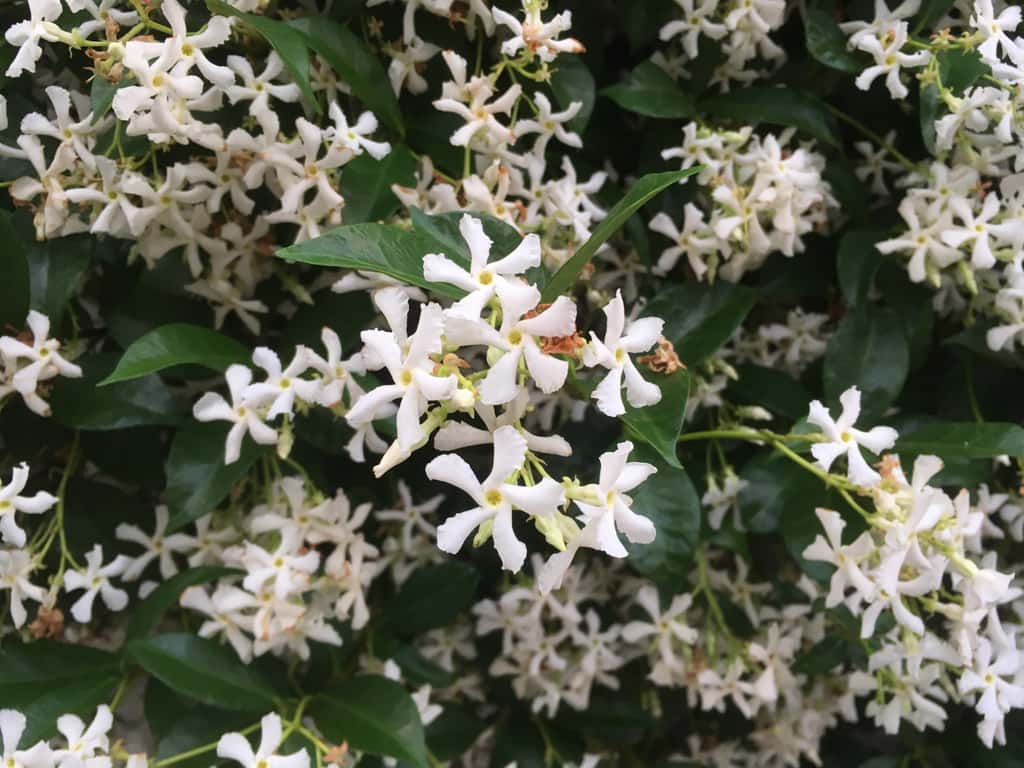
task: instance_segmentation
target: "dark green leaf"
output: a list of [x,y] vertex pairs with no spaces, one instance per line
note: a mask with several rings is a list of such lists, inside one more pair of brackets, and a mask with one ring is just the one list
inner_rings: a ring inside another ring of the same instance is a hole
[[911,371],[920,368],[927,360],[931,349],[935,315],[932,306],[932,291],[923,285],[911,282],[904,268],[890,262],[882,265],[877,276],[876,283],[888,304],[894,309],[902,322],[909,349]]
[[191,364],[201,365],[216,371],[224,371],[231,363],[246,363],[250,356],[249,350],[237,341],[211,329],[182,323],[161,326],[148,333],[131,344],[124,353],[113,372],[97,385],[102,386],[138,378],[176,365]]
[[90,91],[92,118],[92,124],[98,123],[108,113],[111,108],[114,97],[120,88],[133,82],[133,78],[126,73],[119,82],[112,82],[98,73],[93,78]]
[[739,379],[729,384],[730,402],[746,405],[759,405],[774,413],[795,421],[806,416],[811,398],[802,384],[783,371],[749,364],[736,367]]
[[645,313],[666,319],[663,335],[672,342],[682,362],[688,366],[696,366],[715,353],[734,333],[755,303],[758,294],[752,289],[726,282],[717,282],[713,284],[689,283],[671,286],[659,292],[647,305]]
[[409,636],[420,634],[434,628],[448,626],[473,603],[479,579],[479,572],[468,563],[452,560],[441,564],[427,566],[419,569],[408,578],[383,609],[383,621],[396,633]]
[[847,48],[848,38],[840,29],[834,15],[823,7],[809,7],[804,17],[806,45],[809,53],[817,60],[826,66],[852,74],[859,74],[864,67],[861,58]]
[[82,678],[98,675],[108,677],[117,675],[120,663],[118,657],[111,653],[81,645],[63,644],[45,640],[40,640],[27,644],[8,642],[0,650],[0,700],[6,705],[15,706],[33,701],[45,691],[73,687]]
[[932,26],[950,11],[954,4],[955,0],[923,0],[914,22],[913,29],[913,34],[916,35],[920,32],[930,30]]
[[651,519],[657,532],[655,540],[649,544],[626,544],[630,554],[628,562],[641,575],[651,579],[664,589],[677,591],[686,583],[700,531],[700,501],[686,471],[672,467],[662,461],[653,450],[644,446],[639,446],[630,458],[635,461],[646,461],[655,465],[659,471],[650,477],[632,493],[634,512]]
[[[271,45],[281,58],[291,78],[299,87],[307,103],[319,113],[323,112],[310,84],[309,43],[303,33],[284,22],[260,15],[241,12],[222,0],[206,0],[206,4],[212,13],[236,17],[261,35]],[[319,18],[316,23],[330,23]]]
[[387,275],[408,284],[415,285],[452,298],[460,298],[465,292],[449,284],[430,283],[422,276],[423,257],[436,249],[436,242],[431,238],[415,231],[410,232],[391,225],[365,223],[339,227],[318,237],[278,251],[276,255],[286,260],[336,268],[363,270]]
[[240,459],[229,465],[224,465],[224,444],[226,428],[221,424],[192,422],[176,430],[165,469],[167,478],[166,500],[170,511],[169,530],[173,531],[211,512],[225,499],[236,484],[246,477],[251,466],[265,449],[247,439],[243,444]]
[[[230,712],[206,706],[178,694],[155,678],[146,682],[144,705],[146,723],[153,736],[156,748],[150,756],[157,759],[168,758],[194,749],[203,745],[217,742],[223,733],[231,731],[240,731],[253,721],[253,715],[245,712]],[[181,768],[210,768],[212,752],[207,752],[175,764]]]
[[515,764],[516,768],[548,768],[544,738],[533,722],[523,715],[516,715],[500,723],[496,729],[494,749],[491,757],[490,768],[506,768],[511,764]]
[[847,639],[840,635],[836,634],[827,636],[813,646],[799,653],[795,659],[792,667],[794,672],[805,675],[822,675],[828,673],[844,662],[850,655]]
[[991,422],[980,423],[966,422],[931,422],[899,438],[895,449],[901,453],[918,454],[934,454],[944,459],[973,458],[990,458],[1006,454],[1012,457],[1024,456],[1024,427],[1014,424]]
[[994,351],[989,348],[986,339],[987,334],[993,324],[984,322],[976,322],[974,325],[944,340],[943,344],[955,346],[968,350],[980,357],[1004,367],[1020,369],[1024,369],[1024,355],[1006,351]]
[[583,60],[577,56],[564,56],[559,58],[552,74],[550,83],[557,105],[565,110],[574,102],[580,102],[582,106],[576,116],[567,123],[568,129],[581,134],[586,128],[593,111],[595,100],[595,83],[592,75]]
[[[459,223],[465,214],[461,211],[430,215],[413,206],[410,213],[414,229],[419,234],[429,238],[433,241],[432,250],[443,253],[458,262],[467,264],[471,261],[469,249],[459,230]],[[507,255],[521,243],[522,237],[517,230],[504,222],[491,216],[473,212],[472,217],[480,220],[485,234],[492,240],[492,260]]]
[[620,418],[626,428],[628,435],[643,441],[655,449],[664,461],[674,468],[682,469],[676,454],[678,439],[682,430],[690,384],[690,377],[686,370],[680,369],[669,375],[657,374],[648,374],[644,377],[661,388],[662,399],[655,405],[639,408],[626,404],[626,411]]
[[601,93],[625,109],[648,117],[681,119],[695,116],[695,106],[692,97],[681,90],[676,82],[663,70],[651,61],[644,61],[631,72],[625,81],[603,89]]
[[385,70],[375,54],[369,50],[362,40],[346,27],[322,16],[297,18],[288,24],[305,35],[308,44],[350,88],[363,104],[388,127],[403,136],[404,132],[401,112]]
[[454,704],[446,704],[441,714],[426,727],[426,740],[434,757],[442,761],[450,761],[463,756],[484,730],[486,723],[476,716],[471,708]]
[[909,350],[902,320],[893,310],[861,306],[856,311],[845,316],[829,342],[824,361],[824,390],[829,404],[836,404],[841,393],[855,384],[862,391],[862,414],[860,423],[867,424],[878,419],[893,402],[901,391],[909,369]]
[[233,569],[217,566],[201,566],[184,571],[163,582],[137,606],[127,629],[127,637],[131,639],[143,637],[153,631],[162,619],[167,610],[176,605],[182,592],[188,587],[211,582],[239,572]]
[[840,288],[846,303],[852,308],[865,300],[883,256],[875,247],[875,243],[884,238],[883,233],[873,230],[856,229],[848,231],[844,234],[839,243],[837,267]]
[[795,127],[810,136],[832,146],[839,145],[831,125],[828,113],[823,103],[815,97],[789,88],[777,88],[766,86],[752,86],[709,97],[701,101],[698,106],[699,110],[714,117],[733,120],[746,124],[763,123]]
[[61,378],[56,381],[50,401],[55,419],[62,424],[75,429],[103,431],[150,425],[174,425],[180,423],[184,409],[183,405],[157,376],[153,375],[100,388],[99,383],[113,368],[118,355],[109,353],[91,356],[76,361],[83,368],[83,377],[77,379]]
[[812,507],[825,502],[825,488],[821,480],[777,453],[767,452],[756,455],[741,469],[740,476],[747,484],[738,496],[740,511],[747,528],[754,533],[770,533],[779,529],[782,520],[796,508]]
[[[446,688],[457,680],[456,674],[447,670],[423,656],[414,646],[405,644],[398,646],[387,655],[398,664],[409,684],[415,686],[428,684],[435,688]],[[375,642],[375,652],[377,647]]]
[[423,728],[416,705],[406,690],[399,684],[380,676],[362,675],[333,686],[324,693],[315,697],[308,711],[320,729],[333,743],[347,742],[352,748],[373,754],[395,757],[420,768],[425,768],[428,764]]
[[94,247],[94,241],[86,235],[75,235],[29,245],[27,253],[30,273],[31,291],[31,306],[49,317],[53,327],[57,327],[64,314],[69,300],[73,296],[89,266]]
[[242,663],[230,649],[213,641],[184,632],[131,641],[127,646],[127,653],[149,673],[180,694],[210,706],[229,710],[263,712],[273,708],[276,695],[272,687],[253,669]]
[[[27,721],[25,730],[22,734],[20,743],[26,748],[42,740],[47,740],[57,735],[57,719],[66,714],[74,714],[82,717],[87,724],[92,720],[99,705],[108,702],[120,678],[115,674],[99,675],[91,674],[76,680],[73,685],[56,689],[42,689],[39,697],[28,704],[19,706]],[[4,705],[13,705],[11,701],[4,701]]]
[[353,224],[386,219],[400,207],[400,202],[392,190],[392,185],[411,186],[415,184],[416,158],[405,145],[396,145],[386,157],[378,161],[367,153],[358,156],[346,165],[339,184],[339,190],[345,199],[344,218],[346,223]]
[[4,246],[0,251],[0,273],[3,277],[0,281],[0,327],[9,325],[18,328],[24,327],[30,304],[30,282],[29,267],[26,254],[12,221],[12,214],[7,211],[0,211],[0,233]]
[[588,708],[582,711],[567,708],[559,720],[572,730],[596,738],[622,744],[634,744],[643,737],[644,731],[652,727],[655,721],[652,716],[645,708],[638,694],[633,691],[624,691],[612,692],[601,690],[595,690],[591,697]]
[[919,116],[921,135],[925,147],[931,155],[937,154],[936,142],[937,138],[935,123],[942,115],[943,104],[936,85],[932,83],[922,85],[919,91]]
[[599,248],[603,244],[624,225],[627,220],[648,201],[669,186],[699,172],[702,167],[696,166],[685,170],[648,174],[639,179],[598,225],[588,240],[576,252],[551,278],[543,290],[542,298],[543,302],[551,302],[571,288],[580,273]]

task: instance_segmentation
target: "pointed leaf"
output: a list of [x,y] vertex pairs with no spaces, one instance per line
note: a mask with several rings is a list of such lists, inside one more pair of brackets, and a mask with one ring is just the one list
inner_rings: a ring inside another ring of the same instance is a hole
[[832,146],[840,146],[831,125],[829,115],[823,103],[816,97],[788,88],[778,88],[766,86],[752,86],[709,97],[701,101],[698,106],[699,110],[717,118],[734,120],[747,124],[764,123],[795,127],[810,136]]
[[692,117],[697,113],[692,97],[681,90],[675,80],[657,65],[650,61],[644,61],[631,72],[625,81],[603,89],[601,93],[609,98],[624,109],[649,117],[683,119]]
[[1002,455],[1014,457],[1024,456],[1024,428],[1016,424],[992,422],[977,423],[969,422],[950,422],[940,421],[926,424],[906,435],[901,435],[894,449],[901,453],[916,454],[933,454],[945,459],[972,458],[991,458]]
[[659,386],[662,394],[661,400],[656,404],[640,408],[635,408],[627,403],[625,412],[621,417],[629,436],[635,437],[653,447],[665,462],[678,469],[682,468],[676,454],[678,439],[682,430],[690,384],[690,377],[686,370],[680,369],[669,375],[657,374],[644,371],[643,374],[647,380]]
[[127,629],[127,638],[132,639],[142,637],[150,633],[162,619],[167,610],[177,605],[182,592],[188,587],[211,582],[240,572],[234,569],[218,566],[201,566],[181,572],[163,582],[154,590],[137,606]]
[[177,323],[159,327],[148,333],[131,344],[124,353],[113,372],[97,385],[104,386],[117,382],[135,379],[176,365],[191,364],[201,365],[216,371],[224,371],[231,363],[246,363],[252,354],[246,347],[233,339],[213,330],[199,326]]

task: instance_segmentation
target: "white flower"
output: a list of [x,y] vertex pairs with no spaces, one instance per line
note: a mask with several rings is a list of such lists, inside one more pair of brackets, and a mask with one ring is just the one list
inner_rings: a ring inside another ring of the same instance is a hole
[[124,570],[123,579],[127,581],[136,581],[151,561],[158,558],[160,574],[165,580],[178,572],[172,556],[175,552],[182,553],[191,551],[195,545],[195,540],[186,534],[178,533],[167,536],[165,534],[169,519],[168,508],[164,505],[158,505],[155,510],[155,525],[153,534],[149,536],[134,524],[121,523],[116,527],[115,535],[119,539],[136,543],[145,549],[144,553],[132,559],[131,564]]
[[519,120],[514,127],[514,132],[517,138],[534,133],[539,134],[533,151],[535,155],[542,156],[549,141],[553,136],[567,146],[578,148],[582,147],[582,140],[578,134],[566,130],[565,125],[577,115],[583,106],[583,102],[573,101],[565,110],[554,112],[550,101],[544,93],[539,92],[533,97],[538,111],[533,119]]
[[518,396],[504,406],[504,411],[500,416],[496,415],[493,407],[477,401],[474,405],[475,412],[484,423],[485,428],[481,429],[459,421],[449,421],[437,432],[434,442],[435,448],[440,451],[453,451],[464,447],[489,444],[493,441],[493,434],[499,427],[509,425],[516,426],[527,441],[527,448],[536,453],[546,453],[562,456],[571,456],[573,447],[559,435],[537,435],[518,425],[527,413],[531,403],[530,391],[521,388]]
[[582,53],[586,50],[579,41],[573,38],[559,40],[557,36],[571,28],[572,16],[571,11],[564,11],[556,15],[548,23],[541,19],[542,3],[523,0],[522,5],[525,17],[522,23],[512,15],[496,7],[492,9],[494,21],[512,31],[513,37],[502,44],[501,51],[505,56],[514,56],[521,50],[532,52],[545,62],[551,62],[561,53]]
[[502,307],[502,323],[497,330],[481,319],[470,319],[457,314],[449,314],[445,321],[445,336],[450,343],[460,346],[483,344],[504,351],[503,355],[493,364],[479,386],[480,397],[483,403],[490,405],[504,404],[514,400],[520,392],[519,371],[521,359],[525,359],[526,370],[542,392],[549,394],[562,388],[568,372],[568,363],[545,352],[537,340],[542,337],[565,337],[575,333],[576,306],[569,297],[559,296],[554,303],[535,315],[530,316],[541,300],[540,292],[534,286],[519,286],[499,285],[497,291]]
[[0,481],[0,535],[4,544],[17,548],[25,547],[26,534],[17,524],[15,517],[16,512],[31,514],[42,514],[51,508],[57,501],[56,497],[44,491],[40,491],[30,496],[19,495],[24,488],[29,478],[29,466],[24,462],[13,468],[11,481],[5,485]]
[[51,750],[45,742],[40,741],[30,748],[18,751],[17,747],[26,726],[26,716],[20,712],[10,709],[2,709],[0,713],[0,734],[3,744],[3,751],[0,757],[0,764],[8,768],[45,768],[52,765],[53,761]]
[[217,757],[229,759],[238,763],[244,768],[309,768],[309,755],[305,749],[288,755],[277,755],[276,750],[280,747],[283,735],[281,719],[275,712],[264,716],[261,721],[261,735],[258,749],[254,752],[247,739],[240,733],[229,733],[222,735],[217,744]]
[[13,337],[7,336],[0,337],[0,354],[6,360],[13,361],[28,360],[28,364],[18,370],[12,378],[12,384],[33,411],[44,416],[49,414],[49,406],[35,393],[39,383],[59,375],[72,378],[82,377],[82,368],[67,361],[59,352],[61,344],[57,339],[48,338],[50,327],[50,322],[47,316],[33,310],[27,315],[27,324],[33,333],[33,343],[29,345]]
[[293,103],[299,100],[301,93],[299,86],[294,83],[278,83],[272,82],[283,73],[284,63],[276,51],[271,51],[267,56],[263,70],[257,77],[248,59],[241,56],[232,55],[227,57],[227,65],[242,81],[241,85],[231,84],[224,90],[232,105],[245,100],[251,101],[249,109],[254,116],[270,109],[270,97],[289,103]]
[[293,359],[286,368],[282,369],[280,358],[268,347],[258,347],[253,354],[253,363],[264,370],[268,376],[265,381],[251,384],[245,388],[245,399],[254,405],[265,408],[269,402],[266,418],[271,420],[282,414],[292,416],[296,398],[302,403],[313,404],[319,399],[319,382],[299,378],[310,366],[309,350],[301,345],[296,348]]
[[975,215],[970,202],[966,199],[957,197],[950,200],[950,209],[963,224],[959,227],[951,227],[943,231],[941,235],[942,241],[952,247],[959,248],[972,240],[971,263],[977,269],[986,269],[995,266],[996,260],[992,246],[1008,246],[1019,248],[1024,241],[1024,220],[1010,219],[1002,223],[993,223],[992,219],[1001,212],[1001,202],[998,194],[993,192],[986,195],[981,212]]
[[638,371],[629,355],[649,350],[659,339],[664,323],[661,318],[647,317],[636,320],[626,325],[624,304],[619,291],[615,297],[604,307],[607,323],[604,339],[600,339],[591,331],[591,343],[585,347],[583,356],[585,365],[591,367],[599,365],[610,371],[595,388],[592,395],[597,402],[598,409],[608,416],[617,417],[625,413],[621,392],[624,376],[628,402],[634,407],[650,406],[660,401],[661,392],[658,386],[646,381]]
[[664,212],[658,213],[649,223],[650,229],[674,241],[677,244],[664,250],[653,269],[655,274],[665,275],[673,269],[681,256],[685,254],[689,264],[698,280],[702,279],[708,270],[704,261],[704,257],[718,252],[721,242],[706,223],[703,211],[691,203],[687,203],[684,210],[684,222],[682,230],[678,229],[670,217]]
[[271,552],[251,542],[246,542],[240,561],[248,573],[242,582],[245,589],[255,593],[272,583],[274,596],[281,601],[294,593],[303,591],[309,586],[310,575],[316,571],[321,558],[317,551],[302,551],[298,531],[292,527],[281,530],[281,539],[275,551]]
[[362,331],[361,337],[365,346],[368,367],[385,367],[392,378],[393,383],[379,386],[360,397],[345,416],[351,426],[360,427],[372,421],[383,407],[396,399],[401,398],[397,415],[397,445],[402,452],[410,451],[424,439],[420,419],[429,402],[446,400],[453,396],[458,380],[452,375],[442,377],[433,375],[434,361],[429,357],[442,351],[443,311],[439,305],[431,303],[422,307],[416,332],[407,338],[408,296],[399,289],[383,289],[374,294],[374,301],[388,320],[391,331],[374,329]]
[[103,547],[97,543],[85,556],[86,568],[80,571],[72,570],[65,573],[63,583],[65,591],[72,592],[82,589],[86,591],[71,606],[71,612],[76,621],[87,624],[92,618],[92,608],[96,595],[100,594],[107,608],[116,612],[124,609],[128,602],[128,596],[126,592],[113,586],[110,579],[122,574],[131,563],[131,559],[120,554],[107,565],[103,565]]
[[379,142],[366,138],[378,128],[377,118],[369,111],[361,113],[354,125],[350,126],[346,116],[336,102],[329,105],[329,114],[335,124],[324,131],[324,139],[332,145],[331,150],[339,152],[347,152],[351,158],[365,152],[379,161],[391,151],[391,145],[387,142]]
[[828,409],[815,399],[810,405],[808,421],[822,429],[827,441],[812,445],[811,450],[820,467],[827,471],[839,456],[845,454],[848,462],[848,477],[854,484],[862,486],[875,486],[881,478],[866,462],[860,452],[860,446],[864,446],[873,453],[878,454],[892,447],[898,437],[898,433],[890,427],[878,426],[866,432],[853,428],[861,410],[861,393],[857,387],[850,387],[840,397],[842,411],[838,419],[833,420]]
[[254,631],[253,617],[245,613],[259,607],[259,601],[250,593],[233,586],[221,585],[210,595],[201,587],[195,586],[184,589],[179,600],[181,606],[203,614],[209,618],[199,628],[197,633],[200,637],[209,638],[223,634],[242,661],[248,663],[252,658],[252,641],[249,637]]
[[108,706],[100,704],[92,721],[88,726],[76,715],[66,714],[57,719],[57,728],[67,743],[67,748],[55,750],[54,755],[60,768],[99,768],[108,760],[103,760],[110,747],[108,734],[113,725],[113,715]]
[[867,52],[875,58],[876,64],[864,70],[855,80],[856,86],[862,90],[868,90],[876,78],[882,75],[886,75],[886,85],[893,99],[904,99],[910,93],[900,78],[901,68],[921,67],[927,64],[931,57],[930,51],[924,50],[909,54],[901,52],[908,39],[908,26],[906,22],[898,22],[888,29],[882,39],[872,36],[862,37],[856,44],[857,48]]
[[227,369],[225,376],[231,397],[230,405],[219,393],[205,393],[193,406],[193,417],[204,422],[221,420],[233,422],[225,443],[225,464],[231,464],[239,459],[244,436],[249,433],[257,443],[267,445],[276,443],[278,439],[277,432],[265,423],[263,417],[245,395],[252,378],[252,371],[244,365],[234,364]]
[[20,629],[28,616],[22,602],[27,599],[42,603],[46,598],[46,592],[42,587],[32,584],[30,577],[35,568],[32,556],[28,551],[18,549],[12,550],[0,549],[0,591],[9,591],[10,612],[15,627]]
[[991,642],[983,637],[975,653],[973,668],[964,670],[958,682],[958,689],[963,694],[972,694],[976,695],[975,710],[984,717],[978,728],[979,737],[990,749],[995,741],[1005,745],[1005,734],[1003,730],[1003,721],[1006,713],[1015,708],[1024,708],[1024,688],[1019,683],[1022,658],[1017,648],[1006,648],[995,654]]
[[527,235],[517,247],[505,257],[489,263],[492,240],[485,234],[481,219],[465,214],[460,218],[459,226],[460,232],[470,251],[471,259],[468,271],[442,254],[425,254],[423,261],[423,277],[431,282],[448,283],[467,291],[468,295],[456,302],[449,310],[449,314],[457,314],[474,319],[479,318],[485,306],[495,294],[498,287],[508,285],[521,291],[527,289],[520,277],[525,271],[540,264],[541,256],[540,240],[536,234]]
[[412,40],[404,47],[388,46],[383,50],[392,60],[388,68],[389,79],[396,97],[400,95],[403,87],[413,94],[419,94],[425,92],[428,87],[427,80],[418,72],[418,67],[433,58],[439,51],[438,47],[417,37]]
[[25,71],[35,73],[35,65],[43,53],[38,41],[43,40],[50,42],[56,41],[61,31],[59,27],[53,23],[62,13],[63,7],[61,0],[28,0],[30,18],[16,23],[7,29],[5,36],[6,42],[19,48],[5,74],[10,78],[17,78]]
[[723,39],[729,32],[723,24],[715,22],[712,18],[719,7],[721,0],[702,0],[698,3],[694,0],[674,0],[682,12],[683,18],[666,23],[659,31],[659,38],[663,41],[668,41],[677,35],[682,38],[682,45],[687,57],[695,60],[698,55],[698,42],[702,35],[715,40]]
[[839,604],[845,599],[847,590],[852,586],[862,596],[870,595],[874,587],[873,583],[862,571],[859,564],[868,558],[875,548],[869,534],[865,533],[848,546],[842,545],[842,532],[846,525],[838,513],[818,507],[815,512],[825,531],[827,539],[818,534],[812,544],[804,549],[803,558],[829,563],[837,567],[831,578],[830,589],[825,605],[830,608]]
[[476,544],[491,534],[504,569],[518,573],[526,558],[526,547],[515,535],[512,522],[512,512],[515,507],[532,516],[551,517],[564,500],[564,491],[558,483],[547,477],[534,486],[520,486],[508,481],[521,468],[527,452],[526,440],[513,426],[502,426],[494,432],[494,457],[491,471],[482,482],[477,479],[469,465],[462,457],[450,454],[437,457],[425,467],[428,478],[455,485],[472,497],[478,506],[453,516],[438,527],[438,545],[443,551],[453,554],[458,552],[470,534],[480,527]]
[[[495,115],[509,113],[521,94],[521,87],[517,84],[510,86],[506,92],[494,100],[490,101],[495,89],[487,77],[474,77],[459,95],[459,100],[448,94],[433,102],[435,109],[456,114],[464,120],[465,124],[456,130],[450,138],[450,143],[456,146],[468,146],[478,133],[483,133],[489,143],[496,145],[511,143],[515,138],[510,129],[500,123]],[[446,51],[445,59],[450,68],[459,66],[452,61],[462,58],[454,54],[449,55]],[[462,61],[463,68],[466,61]]]
[[685,664],[680,644],[689,646],[696,643],[700,636],[699,631],[686,623],[685,616],[692,603],[691,594],[679,594],[674,596],[668,609],[662,612],[657,588],[652,585],[644,585],[636,594],[635,600],[648,614],[650,621],[633,620],[627,623],[622,630],[622,638],[630,643],[637,643],[648,638],[655,660],[649,677],[658,685],[680,685],[684,674]]

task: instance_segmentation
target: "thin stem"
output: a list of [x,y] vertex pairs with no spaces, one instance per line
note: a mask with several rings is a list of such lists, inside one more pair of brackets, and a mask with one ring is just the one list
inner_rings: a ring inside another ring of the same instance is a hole
[[[155,761],[150,764],[153,768],[165,768],[165,766],[173,765],[207,753],[217,748],[219,740],[206,744],[164,759]],[[253,732],[261,727],[261,723],[255,723],[238,732],[242,735],[246,735]]]
[[908,172],[914,172],[917,165],[889,143],[878,134],[848,114],[826,102],[823,104],[831,113],[857,130],[891,154]]

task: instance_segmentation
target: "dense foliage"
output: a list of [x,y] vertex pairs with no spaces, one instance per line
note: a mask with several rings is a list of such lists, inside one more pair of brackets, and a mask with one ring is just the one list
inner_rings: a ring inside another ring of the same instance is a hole
[[411,766],[1016,766],[1024,763],[1021,554],[1024,537],[1024,160],[1024,13],[1005,0],[681,0],[13,0],[0,5],[0,235],[0,734],[4,768]]

